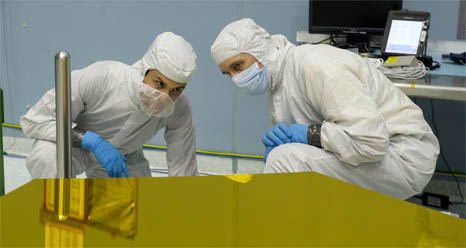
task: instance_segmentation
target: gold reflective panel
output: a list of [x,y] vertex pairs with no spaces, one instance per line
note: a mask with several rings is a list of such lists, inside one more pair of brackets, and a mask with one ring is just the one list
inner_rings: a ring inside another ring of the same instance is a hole
[[132,238],[136,235],[137,221],[136,208],[137,204],[138,184],[138,178],[126,178],[122,179],[89,180],[88,214],[87,221],[88,224],[95,227],[111,233],[123,236],[127,238]]
[[[45,189],[44,200],[44,207],[40,212],[40,223],[45,224],[45,247],[83,247],[84,233],[84,226],[88,226],[108,232],[113,237],[119,235],[129,239],[133,239],[136,233],[137,223],[136,208],[137,204],[138,184],[138,178],[115,179],[105,178],[100,180],[88,179],[48,179],[44,180]],[[69,205],[65,211],[63,206]]]
[[355,246],[378,247],[382,246],[397,247],[413,246],[420,247],[466,247],[465,220],[448,215],[371,191],[315,173],[290,173],[286,174],[275,174],[195,177],[98,179],[69,179],[69,201],[70,205],[67,218],[60,220],[56,214],[57,199],[57,187],[62,187],[53,180],[36,180],[0,198],[0,247],[20,246],[51,247],[165,247],[169,246],[230,247],[261,246],[266,247],[289,246]]

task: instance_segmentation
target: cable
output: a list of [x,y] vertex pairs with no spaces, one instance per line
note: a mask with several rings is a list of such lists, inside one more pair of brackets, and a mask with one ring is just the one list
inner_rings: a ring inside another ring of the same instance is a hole
[[330,43],[328,44],[333,46],[337,44],[336,43],[335,39],[336,35],[332,34],[331,33],[329,40],[330,38]]
[[440,170],[436,170],[435,173],[435,174],[442,175],[446,175],[450,176],[452,174],[458,177],[462,177],[466,178],[465,172],[463,172],[451,171],[451,173],[447,171]]
[[349,48],[349,45],[345,42],[346,43],[341,43],[339,44],[336,39],[338,38],[342,38],[343,37],[339,37],[335,34],[331,34],[330,37],[330,41],[329,45],[331,45],[335,47],[345,49]]
[[365,50],[367,53],[371,53],[374,51],[370,51],[372,50],[367,46],[367,42],[365,41],[363,42]]
[[311,44],[315,45],[316,44],[320,44],[325,41],[333,39],[331,38],[332,36],[331,34],[329,37],[320,41],[312,43]]
[[372,64],[377,68],[381,67],[384,62],[384,60],[380,58],[363,58]]
[[396,67],[390,68],[382,66],[379,66],[378,69],[384,73],[388,78],[397,79],[417,79],[422,78],[426,75],[427,71],[426,67],[425,66],[421,61],[417,61],[417,63],[415,66],[407,67]]
[[434,70],[441,67],[441,64],[440,63],[436,61],[431,61],[434,63],[436,64],[434,64],[430,67],[427,69],[431,70]]
[[[440,146],[440,154],[449,171],[451,176],[453,176],[457,184],[457,189],[460,195],[461,201],[459,202],[449,202],[452,204],[462,204],[464,201],[463,193],[462,193],[459,181],[455,174],[454,175],[449,164],[446,159],[442,150]],[[432,120],[434,129],[436,134],[439,141],[440,143],[440,136],[436,125],[434,113],[435,112],[434,109],[433,99],[430,99],[431,106]]]

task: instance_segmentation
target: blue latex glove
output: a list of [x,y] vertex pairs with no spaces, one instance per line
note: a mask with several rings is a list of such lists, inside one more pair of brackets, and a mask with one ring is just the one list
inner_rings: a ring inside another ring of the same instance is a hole
[[106,169],[109,176],[112,177],[122,177],[122,173],[127,177],[129,177],[129,173],[125,164],[126,158],[111,144],[105,140],[99,135],[93,132],[86,131],[82,141],[82,148],[86,149],[92,152],[95,156],[100,164]]
[[265,146],[269,146],[272,147],[288,143],[292,142],[291,141],[291,132],[287,125],[283,123],[278,123],[278,124],[269,129],[265,135],[263,136],[262,141]]
[[309,125],[301,124],[293,124],[289,126],[289,129],[291,133],[291,141],[293,142],[309,144],[308,141],[307,136],[307,132]]
[[267,146],[266,147],[266,151],[265,149],[263,161],[265,163],[267,159],[268,155],[275,147]]

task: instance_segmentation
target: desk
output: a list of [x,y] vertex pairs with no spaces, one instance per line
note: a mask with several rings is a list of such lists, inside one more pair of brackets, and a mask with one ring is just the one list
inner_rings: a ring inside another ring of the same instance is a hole
[[312,246],[405,247],[465,247],[466,224],[464,220],[378,193],[316,173],[266,174],[250,175],[246,177],[232,176],[181,177],[159,178],[117,178],[69,179],[70,212],[68,219],[60,220],[54,217],[54,207],[62,203],[63,198],[55,198],[59,181],[55,179],[37,179],[0,198],[0,247],[42,247],[183,247],[187,246],[204,247],[308,247]]
[[466,77],[458,76],[445,75],[431,74],[427,74],[424,78],[420,79],[413,80],[409,80],[391,79],[392,82],[403,91],[406,95],[416,97],[420,97],[450,100],[462,101],[466,102]]
[[432,52],[428,52],[428,55],[432,56],[434,61],[437,61],[441,63],[441,68],[432,71],[428,71],[427,75],[424,78],[415,80],[404,80],[392,79],[393,83],[409,96],[430,98],[439,99],[461,101],[466,102],[466,66],[455,64],[448,60],[442,60],[440,52]]
[[[466,66],[462,65],[457,65],[448,60],[442,59],[441,54],[449,52],[428,51],[427,55],[432,56],[433,60],[441,63],[441,68],[431,71],[429,71],[425,78],[417,80],[406,80],[392,79],[392,82],[404,92],[408,96],[450,100],[461,101],[466,102]],[[302,43],[314,42],[325,39],[329,35],[311,34],[306,31],[297,31],[296,38],[297,42],[304,42]]]

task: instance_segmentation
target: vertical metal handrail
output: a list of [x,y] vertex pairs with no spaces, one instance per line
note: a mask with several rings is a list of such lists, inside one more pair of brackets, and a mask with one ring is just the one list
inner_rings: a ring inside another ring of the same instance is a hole
[[72,155],[71,154],[71,103],[70,96],[71,88],[70,55],[65,51],[59,51],[55,56],[55,80],[56,84],[55,88],[56,98],[56,120],[57,168],[57,175],[59,179],[56,179],[55,196],[55,213],[59,220],[66,220],[69,214],[70,204],[70,182],[72,165],[71,162]]
[[70,91],[71,93],[70,57],[67,51],[59,51],[55,56],[55,76],[56,88],[55,86],[56,94],[56,132],[57,154],[57,170],[58,178],[71,178],[71,124],[71,108]]

